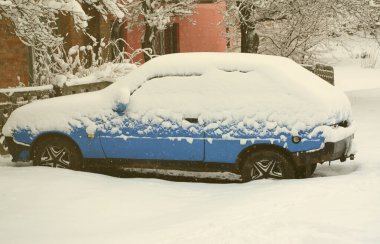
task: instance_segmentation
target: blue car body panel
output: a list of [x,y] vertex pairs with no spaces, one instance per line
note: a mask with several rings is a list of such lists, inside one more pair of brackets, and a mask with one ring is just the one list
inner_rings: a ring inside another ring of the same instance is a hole
[[[38,138],[47,134],[58,134],[66,136],[70,138],[77,144],[81,151],[83,158],[106,158],[100,142],[100,138],[96,136],[96,137],[92,139],[88,138],[87,131],[83,128],[78,128],[68,133],[60,131],[46,131],[36,134],[32,134],[29,130],[24,130],[16,131],[13,138],[16,143],[21,143],[25,145],[31,145]],[[29,160],[29,151],[27,151],[27,155],[25,157],[25,152],[23,152],[23,158],[19,161],[25,161]]]
[[200,161],[204,161],[204,133],[194,128],[184,129],[168,121],[169,125],[167,128],[152,124],[140,123],[125,117],[121,126],[119,125],[118,130],[111,133],[112,130],[106,129],[106,132],[100,134],[100,138],[105,154],[107,158],[149,159],[168,160],[179,160]]
[[[303,139],[301,142],[296,144],[292,142],[292,135],[284,133],[277,134],[273,131],[265,131],[265,133],[259,130],[253,134],[247,135],[238,130],[234,132],[233,136],[228,137],[222,136],[231,128],[223,128],[219,127],[212,130],[206,130],[198,123],[192,124],[186,129],[172,122],[165,128],[161,125],[156,125],[133,120],[124,115],[120,115],[118,119],[118,124],[108,123],[104,125],[102,130],[96,132],[94,138],[89,138],[85,128],[75,128],[69,133],[58,131],[46,131],[38,134],[34,134],[27,130],[19,130],[14,133],[14,139],[17,143],[21,143],[30,146],[35,139],[48,133],[62,134],[70,138],[77,144],[81,151],[84,158],[95,159],[144,159],[167,160],[212,162],[229,163],[235,163],[240,153],[245,149],[253,145],[264,144],[273,145],[284,148],[290,152],[302,152],[319,149],[323,147],[324,139],[320,133],[315,138],[307,139],[307,132],[301,132],[300,135]],[[24,150],[19,156],[19,160],[26,161],[29,159],[29,150]],[[120,117],[123,119],[120,125]]]
[[290,143],[286,141],[284,142],[277,139],[230,139],[226,140],[222,139],[212,139],[210,138],[206,140],[206,147],[205,149],[206,153],[205,162],[214,162],[231,163],[235,163],[238,156],[242,151],[249,147],[253,145],[260,145],[264,144],[269,145],[273,145],[284,148],[290,152],[297,152],[320,149],[323,143],[323,139],[310,141],[306,141],[302,143],[296,147],[292,147],[292,151],[286,144]]
[[179,160],[200,161],[204,161],[204,139],[194,139],[192,143],[188,143],[185,139],[165,138],[132,138],[126,139],[107,137],[101,137],[102,143],[107,158],[146,159],[169,160]]
[[269,145],[274,145],[285,149],[291,152],[297,152],[314,150],[319,149],[323,146],[324,138],[319,135],[315,138],[304,140],[296,144],[292,142],[292,135],[288,134],[283,134],[275,135],[272,133],[268,133],[268,137],[258,136],[247,135],[241,134],[236,135],[232,138],[223,138],[223,136],[217,135],[214,133],[206,133],[205,153],[205,162],[214,162],[231,163],[235,163],[238,156],[242,151],[249,147],[253,145],[260,145],[264,144]]

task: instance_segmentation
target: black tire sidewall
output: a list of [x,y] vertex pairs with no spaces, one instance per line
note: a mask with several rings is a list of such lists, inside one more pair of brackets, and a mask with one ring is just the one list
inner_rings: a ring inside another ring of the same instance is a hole
[[251,177],[251,170],[255,162],[258,162],[265,159],[268,160],[274,160],[281,163],[280,164],[280,165],[282,173],[282,178],[285,179],[294,179],[295,177],[295,170],[293,165],[287,157],[281,153],[276,151],[270,150],[261,150],[249,154],[244,160],[241,169],[242,182],[248,182],[252,180]]
[[83,161],[80,153],[76,146],[70,141],[64,138],[56,137],[50,137],[40,142],[34,147],[33,160],[33,165],[35,166],[39,166],[41,161],[42,154],[43,154],[47,146],[51,146],[52,145],[66,148],[69,155],[70,161],[70,165],[69,169],[76,170],[81,170],[83,167]]
[[[296,172],[296,178],[300,179],[309,178],[313,175],[316,169],[317,165],[318,164],[310,164],[312,165],[308,165],[297,167]],[[311,167],[310,168],[308,172],[307,167]]]
[[310,177],[314,174],[314,173],[317,167],[317,164],[313,164],[312,166],[311,164],[311,170],[309,178]]

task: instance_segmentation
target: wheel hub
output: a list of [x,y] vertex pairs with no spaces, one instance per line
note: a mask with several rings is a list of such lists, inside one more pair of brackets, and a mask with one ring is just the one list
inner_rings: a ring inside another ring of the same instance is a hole
[[268,178],[280,179],[283,177],[282,170],[280,164],[280,162],[273,160],[262,160],[254,163],[252,168],[251,171],[251,176],[252,180]]
[[47,146],[42,154],[40,161],[40,165],[43,166],[51,167],[64,168],[70,168],[70,157],[67,149],[63,147],[48,145],[50,146]]

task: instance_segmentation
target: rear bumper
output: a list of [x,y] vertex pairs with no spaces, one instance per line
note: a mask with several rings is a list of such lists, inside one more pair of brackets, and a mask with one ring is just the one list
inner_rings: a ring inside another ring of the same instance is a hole
[[6,137],[5,140],[5,145],[8,149],[8,151],[11,155],[12,157],[12,161],[15,162],[19,161],[23,161],[25,162],[30,160],[30,156],[29,150],[30,152],[30,146],[25,145],[16,143],[13,139],[12,137]]
[[292,153],[293,159],[297,166],[302,166],[309,165],[326,162],[327,161],[332,161],[340,159],[341,161],[345,161],[348,158],[354,159],[354,155],[352,152],[353,141],[354,135],[352,135],[340,141],[332,143],[332,142],[325,143],[325,147],[323,149],[315,151],[300,152]]

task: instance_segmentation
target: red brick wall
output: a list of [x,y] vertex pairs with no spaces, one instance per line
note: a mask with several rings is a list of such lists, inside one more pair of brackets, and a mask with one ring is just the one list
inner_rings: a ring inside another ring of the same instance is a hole
[[58,23],[58,32],[61,33],[61,36],[64,36],[65,48],[69,48],[76,45],[83,45],[84,43],[84,34],[79,31],[75,29],[74,23],[72,17],[68,15],[59,15]]
[[[226,29],[224,21],[223,10],[225,10],[226,6],[224,1],[217,1],[217,3],[202,4],[198,4],[195,10],[195,14],[189,17],[190,21],[187,19],[179,19],[176,21],[179,25],[179,52],[222,52],[226,51]],[[141,40],[143,33],[144,27],[136,27],[129,31],[125,30],[125,39],[130,46],[127,50],[130,52],[139,48],[141,48]],[[133,61],[143,61],[142,55],[140,55]]]
[[[144,27],[139,27],[135,26],[131,31],[128,31],[126,27],[124,33],[124,38],[126,41],[128,45],[127,44],[126,50],[127,52],[132,53],[137,49],[141,48],[141,41],[143,37],[144,29]],[[142,54],[141,54],[134,58],[133,62],[138,62],[142,63],[144,62],[144,58]]]
[[226,27],[224,23],[224,17],[222,12],[226,7],[223,1],[218,2],[220,3],[198,4],[194,14],[188,18],[194,21],[192,22],[185,19],[179,21],[179,52],[224,52],[226,49]]
[[22,44],[18,37],[12,34],[9,34],[7,25],[8,23],[4,20],[0,20],[0,88],[4,88],[17,86],[19,83],[18,76],[20,79],[20,81],[27,85],[29,83],[28,60],[28,50],[26,46]]
[[[179,29],[179,52],[191,52],[204,51],[223,52],[226,48],[225,26],[223,22],[223,16],[221,12],[225,6],[221,0],[222,4],[198,4],[194,15],[189,18],[195,21],[195,25],[185,19],[178,19]],[[0,88],[16,86],[19,83],[18,78],[19,76],[22,83],[28,84],[29,79],[28,54],[28,48],[20,42],[18,38],[7,31],[7,26],[5,20],[0,20]],[[68,35],[65,39],[67,49],[68,48],[75,45],[85,45],[85,36],[74,29],[73,22],[70,16],[60,16],[59,30],[64,36]],[[141,47],[141,39],[143,32],[143,27],[136,28],[131,32],[125,30],[124,35],[125,39],[129,45],[126,50],[130,52]],[[111,29],[110,22],[106,23],[102,18],[100,18],[98,31],[101,36],[108,39]],[[139,55],[133,60],[143,62],[143,56]]]

